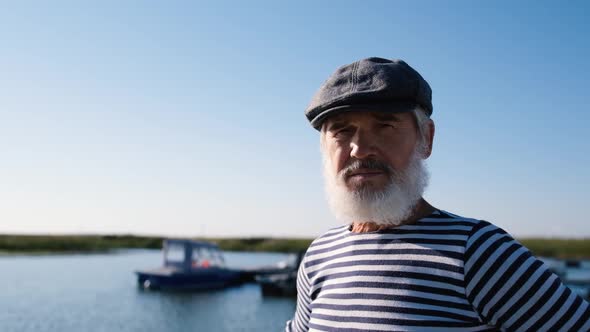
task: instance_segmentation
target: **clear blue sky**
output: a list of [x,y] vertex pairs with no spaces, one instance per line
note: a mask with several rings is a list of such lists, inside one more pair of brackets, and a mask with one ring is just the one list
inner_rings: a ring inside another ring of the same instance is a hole
[[303,112],[315,90],[336,67],[369,56],[403,58],[423,75],[433,87],[434,118],[437,128],[434,153],[429,160],[432,182],[425,196],[434,206],[463,215],[492,221],[516,236],[590,236],[586,205],[590,195],[588,126],[590,73],[590,5],[585,1],[533,1],[480,3],[453,1],[332,1],[262,2],[130,1],[68,2],[21,1],[0,4],[0,233],[124,233],[203,236],[282,236],[313,237],[338,224],[325,205],[317,132],[308,125]]

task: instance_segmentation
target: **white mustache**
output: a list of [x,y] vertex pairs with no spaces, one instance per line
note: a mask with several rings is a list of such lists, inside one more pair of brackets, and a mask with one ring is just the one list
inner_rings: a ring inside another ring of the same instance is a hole
[[350,175],[351,173],[360,169],[375,170],[382,171],[388,174],[393,174],[393,169],[388,165],[383,162],[378,161],[373,159],[369,159],[363,160],[355,159],[348,165],[340,171],[341,176],[346,177]]

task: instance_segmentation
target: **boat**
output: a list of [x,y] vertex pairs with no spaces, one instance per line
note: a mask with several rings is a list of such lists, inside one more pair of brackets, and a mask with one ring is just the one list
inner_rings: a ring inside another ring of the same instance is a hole
[[297,270],[292,271],[267,275],[259,275],[255,277],[256,282],[260,285],[262,294],[264,296],[270,296],[293,297],[297,295],[296,284]]
[[241,283],[243,273],[239,270],[228,268],[221,251],[217,245],[211,242],[182,239],[166,239],[163,243],[164,266],[155,269],[136,271],[138,286],[145,289],[182,289],[205,290],[222,288]]
[[261,287],[262,296],[270,296],[293,297],[297,295],[296,284],[298,268],[305,253],[305,251],[291,254],[289,262],[284,263],[283,270],[272,273],[260,274],[256,275],[255,280]]
[[563,260],[548,258],[542,258],[542,260],[552,272],[558,276],[564,284],[566,286],[575,293],[585,299],[590,299],[590,262],[586,260]]

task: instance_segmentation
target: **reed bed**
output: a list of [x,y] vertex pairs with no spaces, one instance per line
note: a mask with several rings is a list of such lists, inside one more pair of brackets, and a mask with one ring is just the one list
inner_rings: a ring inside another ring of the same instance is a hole
[[[120,249],[132,249],[136,248],[155,249],[161,249],[164,237],[155,237],[128,235],[0,235],[0,254],[37,253],[101,252]],[[193,238],[200,240],[210,241],[218,244],[222,250],[231,251],[280,252],[295,252],[306,250],[313,239],[289,238],[275,238],[257,237],[255,238]],[[538,238],[522,238],[518,240],[538,256],[566,259],[590,259],[590,239]]]

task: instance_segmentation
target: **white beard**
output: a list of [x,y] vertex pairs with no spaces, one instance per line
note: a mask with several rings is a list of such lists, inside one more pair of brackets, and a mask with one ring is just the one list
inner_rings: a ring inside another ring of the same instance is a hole
[[390,183],[382,190],[376,190],[369,188],[364,188],[352,191],[346,187],[344,179],[344,172],[335,173],[329,159],[323,152],[324,166],[325,188],[330,208],[338,219],[348,224],[356,222],[373,222],[378,225],[389,226],[398,226],[411,215],[415,206],[421,198],[428,183],[429,174],[424,161],[421,157],[422,146],[418,144],[411,158],[410,163],[406,169],[400,171],[389,168],[391,176]]

